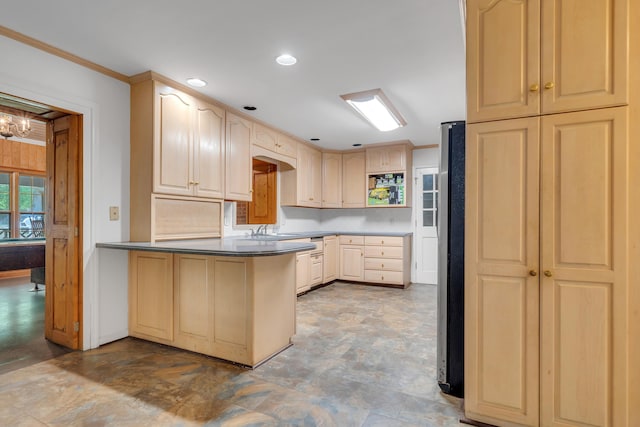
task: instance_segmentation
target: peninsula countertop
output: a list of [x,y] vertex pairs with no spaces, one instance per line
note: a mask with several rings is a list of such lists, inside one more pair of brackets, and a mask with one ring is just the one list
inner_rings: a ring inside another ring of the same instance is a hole
[[95,247],[104,248],[126,250],[181,253],[220,256],[251,257],[280,255],[316,249],[315,244],[300,242],[283,242],[275,240],[269,240],[245,238],[223,238],[221,239],[203,239],[160,241],[155,243],[145,242],[125,242],[97,243]]

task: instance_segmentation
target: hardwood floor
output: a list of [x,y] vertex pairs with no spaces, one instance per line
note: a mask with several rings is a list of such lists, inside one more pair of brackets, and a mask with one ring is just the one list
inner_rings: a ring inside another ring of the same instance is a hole
[[[38,292],[29,292],[34,286],[28,277],[21,277],[0,279],[0,374],[8,372],[46,360],[70,352],[65,349],[44,339],[44,307],[45,289]],[[44,289],[43,284],[38,287]]]
[[374,287],[337,282],[299,297],[297,311],[297,334],[291,347],[256,369],[251,370],[212,358],[132,338],[124,339],[87,352],[73,352],[30,366],[0,375],[0,424],[18,426],[190,426],[195,425],[222,426],[270,425],[277,426],[455,426],[462,415],[462,400],[440,394],[436,381],[436,287],[429,285],[414,285],[405,290]]

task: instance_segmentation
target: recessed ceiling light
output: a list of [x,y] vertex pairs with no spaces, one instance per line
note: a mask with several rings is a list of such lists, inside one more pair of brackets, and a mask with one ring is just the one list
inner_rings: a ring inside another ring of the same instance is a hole
[[310,141],[320,141],[320,139],[318,138],[310,138]]
[[244,109],[248,111],[253,111],[257,110],[257,107],[248,105],[244,106],[243,105],[243,109]]
[[188,84],[193,87],[203,87],[207,85],[207,82],[201,79],[197,78],[191,78],[187,79],[187,81]]
[[277,57],[276,60],[277,63],[284,66],[290,66],[296,64],[297,60],[294,56],[288,54],[284,54]]

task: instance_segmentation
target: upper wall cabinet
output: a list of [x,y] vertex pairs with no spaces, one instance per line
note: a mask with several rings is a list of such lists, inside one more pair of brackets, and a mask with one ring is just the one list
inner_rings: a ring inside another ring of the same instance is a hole
[[343,170],[342,177],[342,208],[365,208],[367,190],[366,185],[365,158],[365,151],[358,152],[350,152],[342,154],[342,166]]
[[222,198],[224,185],[224,109],[197,101],[192,97],[161,84],[155,84],[154,96],[153,171],[153,189],[155,193],[216,198]]
[[322,152],[304,144],[298,144],[297,151],[297,169],[293,170],[286,170],[281,172],[281,205],[286,206],[293,206],[314,207],[318,208],[322,206]]
[[[221,200],[224,195],[224,174],[225,110],[217,106],[211,105],[148,77],[131,84],[130,193],[130,237],[132,241],[149,241],[193,237],[221,237]],[[203,214],[193,215],[194,210]]]
[[193,141],[193,167],[195,195],[205,197],[220,199],[224,197],[225,188],[225,112],[222,108],[197,100],[195,112],[195,123]]
[[571,0],[467,0],[467,56],[468,122],[474,122],[582,110],[626,104],[628,99],[627,20],[627,0],[593,0],[585,3]]
[[366,172],[379,172],[404,171],[407,167],[408,150],[406,145],[395,145],[393,146],[386,146],[366,149]]
[[338,208],[342,207],[342,154],[338,153],[322,153],[322,207],[327,208]]
[[260,124],[256,123],[254,125],[254,132],[253,145],[261,147],[274,153],[293,158],[297,157],[297,143],[296,141]]
[[252,163],[251,146],[252,122],[231,113],[227,113],[226,120],[226,192],[225,199],[229,200],[244,201],[252,201],[252,174],[253,168]]

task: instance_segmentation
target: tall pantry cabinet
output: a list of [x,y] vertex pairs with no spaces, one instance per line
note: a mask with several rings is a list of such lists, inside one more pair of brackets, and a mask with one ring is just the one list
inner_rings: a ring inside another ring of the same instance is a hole
[[640,426],[640,367],[629,361],[640,360],[640,219],[640,172],[640,3],[623,0],[467,0],[467,115],[465,293],[465,406],[467,418],[502,426]]

